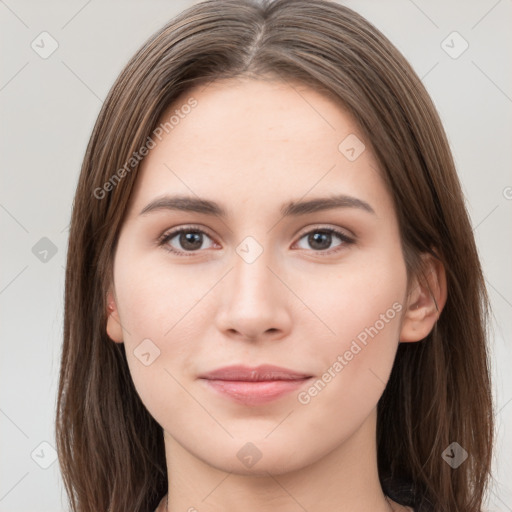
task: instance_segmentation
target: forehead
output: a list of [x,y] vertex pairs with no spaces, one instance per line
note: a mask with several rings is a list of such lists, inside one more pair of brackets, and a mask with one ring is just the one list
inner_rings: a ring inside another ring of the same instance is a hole
[[301,197],[309,191],[326,194],[334,187],[342,187],[344,193],[354,193],[380,179],[378,166],[366,143],[366,148],[356,160],[350,160],[342,151],[346,141],[363,145],[363,136],[350,114],[335,100],[317,92],[304,84],[271,80],[231,79],[214,82],[190,89],[177,98],[161,116],[159,137],[152,137],[156,144],[144,159],[139,170],[132,203],[142,207],[142,202],[167,192],[186,193],[203,197],[219,194],[240,200],[273,196]]
[[[278,141],[280,151],[287,148],[281,143],[287,143],[297,151],[304,141],[316,144],[330,132],[342,130],[358,131],[356,124],[341,104],[305,85],[297,82],[283,82],[269,79],[261,80],[242,78],[215,81],[204,86],[196,87],[181,95],[161,116],[160,122],[165,123],[172,115],[186,109],[187,102],[194,99],[197,105],[187,114],[181,116],[179,122],[174,115],[174,122],[178,121],[172,128],[175,137],[181,137],[191,142],[198,140],[208,145],[208,149],[214,150],[222,141],[222,146],[230,146],[235,142],[240,143],[245,151],[258,151],[263,148],[265,153],[274,148],[272,144]],[[328,146],[332,141],[328,139],[324,141]]]

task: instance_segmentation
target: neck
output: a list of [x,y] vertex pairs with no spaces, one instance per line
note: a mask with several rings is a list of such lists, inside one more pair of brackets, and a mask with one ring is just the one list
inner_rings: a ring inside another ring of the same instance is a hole
[[[168,503],[165,496],[158,511],[178,512],[182,510],[208,512],[234,512],[242,509],[246,512],[271,512],[289,511],[291,507],[308,510],[323,510],[359,512],[370,510],[381,512],[405,510],[386,499],[381,488],[377,471],[376,448],[376,411],[374,411],[354,434],[335,449],[299,469],[285,472],[286,466],[262,468],[257,475],[236,473],[234,469],[213,467],[195,456],[164,431],[169,484]],[[245,444],[239,440],[238,445]]]

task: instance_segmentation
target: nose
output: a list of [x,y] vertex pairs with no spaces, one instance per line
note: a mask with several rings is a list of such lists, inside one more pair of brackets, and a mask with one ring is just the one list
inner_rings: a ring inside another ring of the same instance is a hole
[[293,296],[279,277],[280,272],[271,261],[270,251],[263,250],[262,254],[254,261],[249,262],[235,252],[233,256],[233,268],[225,278],[220,293],[216,319],[217,328],[226,336],[241,339],[254,341],[262,339],[279,339],[286,336],[291,328],[290,306]]

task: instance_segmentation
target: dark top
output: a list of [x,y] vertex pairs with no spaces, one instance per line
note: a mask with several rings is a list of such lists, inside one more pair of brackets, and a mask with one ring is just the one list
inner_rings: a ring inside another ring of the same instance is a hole
[[434,512],[434,508],[433,505],[422,490],[417,488],[409,481],[396,478],[392,479],[389,477],[381,479],[381,483],[382,487],[385,494],[394,501],[402,505],[413,508],[414,512]]

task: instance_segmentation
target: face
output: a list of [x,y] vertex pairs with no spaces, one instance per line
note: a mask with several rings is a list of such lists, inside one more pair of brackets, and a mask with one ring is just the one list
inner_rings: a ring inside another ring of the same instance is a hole
[[[115,308],[108,321],[107,331],[112,340],[124,343],[133,381],[143,403],[165,432],[165,436],[196,457],[216,468],[239,473],[278,473],[304,467],[340,447],[372,416],[388,379],[402,332],[407,295],[407,278],[394,206],[369,146],[354,121],[338,104],[303,85],[238,79],[218,82],[186,92],[163,116],[164,123],[178,109],[172,129],[164,131],[143,162],[116,249],[110,298]],[[249,367],[271,364],[291,371],[296,375],[264,373],[256,374],[267,382],[241,382],[245,375],[237,373],[210,380],[202,378],[211,371],[234,365]],[[203,201],[201,211],[182,209],[200,200],[214,202],[225,215],[216,214]],[[177,196],[192,200],[171,203],[162,199]],[[329,208],[318,208],[337,196],[340,200]],[[252,468],[247,455],[261,459]]]

